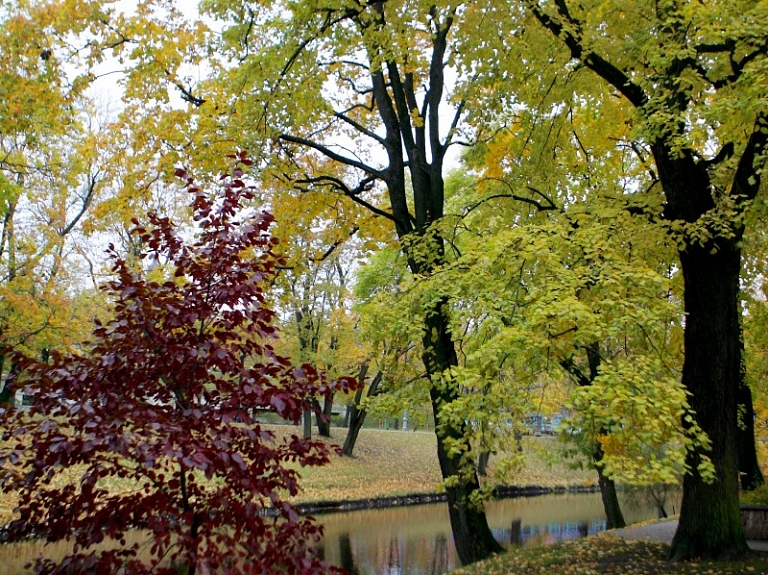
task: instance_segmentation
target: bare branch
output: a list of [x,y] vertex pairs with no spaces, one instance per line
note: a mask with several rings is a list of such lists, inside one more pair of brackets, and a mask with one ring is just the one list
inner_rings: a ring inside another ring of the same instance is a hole
[[314,186],[320,186],[329,187],[342,193],[357,203],[375,214],[386,218],[394,222],[398,222],[393,214],[387,212],[360,198],[360,194],[370,188],[375,180],[374,178],[367,178],[363,180],[353,189],[341,180],[332,176],[326,175],[321,176],[309,177],[295,181],[300,190],[305,190],[309,187]]
[[374,168],[364,163],[342,155],[335,152],[326,146],[312,140],[287,134],[282,134],[278,137],[282,140],[311,148],[319,152],[330,159],[351,167],[358,169],[379,179],[384,179],[385,175],[383,171]]
[[351,126],[358,132],[369,137],[377,142],[383,146],[385,142],[384,138],[376,134],[362,125],[356,121],[352,119],[342,112],[334,112],[334,116],[339,119],[343,121]]
[[90,205],[95,190],[99,180],[99,173],[98,169],[94,174],[90,174],[86,186],[86,194],[83,199],[82,204],[78,212],[68,224],[62,229],[57,231],[59,236],[63,237],[69,234],[85,213]]
[[181,93],[181,99],[192,104],[196,107],[199,107],[208,100],[196,96],[192,93],[191,88],[186,87],[178,81],[173,78],[171,72],[166,69],[165,72],[170,81]]
[[[514,193],[500,194],[494,194],[486,197],[469,207],[466,212],[465,216],[486,202],[494,199],[505,198],[511,199],[532,205],[540,211],[546,211],[559,210],[560,208],[546,195],[532,186],[526,186],[530,191],[539,196],[546,202],[546,205],[543,203],[531,198],[518,195]],[[484,181],[495,181],[503,184],[511,190],[513,190],[512,186],[501,178],[484,178]]]

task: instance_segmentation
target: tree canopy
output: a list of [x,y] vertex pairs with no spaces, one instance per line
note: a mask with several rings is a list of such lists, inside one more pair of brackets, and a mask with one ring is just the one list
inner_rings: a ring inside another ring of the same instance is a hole
[[[181,164],[212,183],[221,154],[247,148],[260,186],[249,201],[274,213],[285,261],[273,287],[284,297],[273,300],[293,323],[291,349],[356,371],[376,357],[387,389],[428,396],[436,419],[439,455],[451,502],[452,523],[462,561],[473,561],[497,550],[480,507],[475,463],[482,453],[504,450],[510,424],[545,405],[573,411],[571,438],[588,452],[602,478],[642,483],[671,481],[683,474],[683,505],[672,557],[736,556],[746,549],[737,514],[737,461],[743,381],[751,382],[760,414],[766,396],[755,375],[763,371],[762,222],[767,115],[768,9],[762,0],[620,2],[616,0],[344,1],[247,2],[204,0],[196,12],[179,2],[148,0],[127,11],[105,1],[14,2],[0,19],[7,52],[0,61],[0,137],[0,208],[4,217],[0,256],[0,343],[30,352],[71,346],[78,336],[56,335],[78,308],[82,280],[70,262],[99,267],[88,238],[121,237],[117,249],[130,265],[141,265],[131,219],[148,207],[181,220],[190,216],[178,200],[180,188],[168,184]],[[120,106],[109,118],[97,123],[92,88],[114,73],[120,80]],[[0,376],[17,368],[0,360]],[[348,299],[357,293],[354,322]]]

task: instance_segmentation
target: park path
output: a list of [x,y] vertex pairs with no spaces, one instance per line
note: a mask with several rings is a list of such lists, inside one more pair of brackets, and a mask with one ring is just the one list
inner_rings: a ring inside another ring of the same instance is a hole
[[[671,543],[678,524],[677,518],[653,523],[647,523],[609,531],[611,533],[624,538]],[[768,552],[768,541],[748,541],[749,547],[755,551]]]

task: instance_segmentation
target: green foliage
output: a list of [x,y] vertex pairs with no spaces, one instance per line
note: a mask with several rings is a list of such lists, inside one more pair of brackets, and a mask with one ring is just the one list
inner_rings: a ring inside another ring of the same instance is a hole
[[761,505],[768,506],[768,485],[764,484],[753,490],[749,491],[740,491],[740,503],[748,505]]
[[[571,406],[575,414],[568,424],[579,431],[578,438],[589,450],[598,440],[604,453],[601,465],[606,475],[620,482],[638,485],[676,484],[687,470],[685,458],[688,450],[701,447],[705,451],[710,448],[709,440],[695,421],[688,402],[688,393],[681,384],[658,359],[639,356],[618,358],[601,363],[599,374],[589,386],[580,387],[574,391]],[[699,472],[711,481],[714,477],[713,465],[705,455]]]

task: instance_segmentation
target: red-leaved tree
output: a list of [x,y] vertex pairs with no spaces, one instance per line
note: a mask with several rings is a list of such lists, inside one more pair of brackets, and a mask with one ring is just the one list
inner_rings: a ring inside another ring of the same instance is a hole
[[[115,277],[105,288],[114,302],[114,319],[103,325],[97,322],[90,344],[78,356],[53,355],[48,364],[17,356],[22,369],[17,384],[35,399],[30,410],[2,412],[2,445],[0,455],[3,490],[18,490],[20,518],[10,525],[9,538],[41,537],[51,541],[72,539],[74,551],[59,563],[40,558],[35,567],[37,574],[113,573],[198,574],[326,573],[331,569],[316,556],[313,546],[321,531],[310,519],[299,516],[285,498],[298,492],[298,466],[326,464],[330,456],[323,444],[293,436],[281,440],[254,421],[254,410],[267,408],[296,423],[309,406],[305,398],[354,387],[353,378],[329,382],[308,364],[296,367],[274,353],[269,341],[275,337],[274,312],[265,305],[264,289],[279,260],[273,252],[276,241],[266,232],[273,217],[241,210],[241,201],[253,198],[253,191],[243,182],[241,164],[250,164],[244,154],[238,154],[232,175],[223,176],[219,194],[206,195],[182,169],[176,174],[185,180],[198,229],[194,240],[186,240],[170,219],[150,214],[151,225],[134,229],[144,245],[143,260],[162,266],[149,275],[164,275],[158,282],[135,270],[110,247]],[[125,534],[132,529],[146,535],[147,546],[125,544]]]

